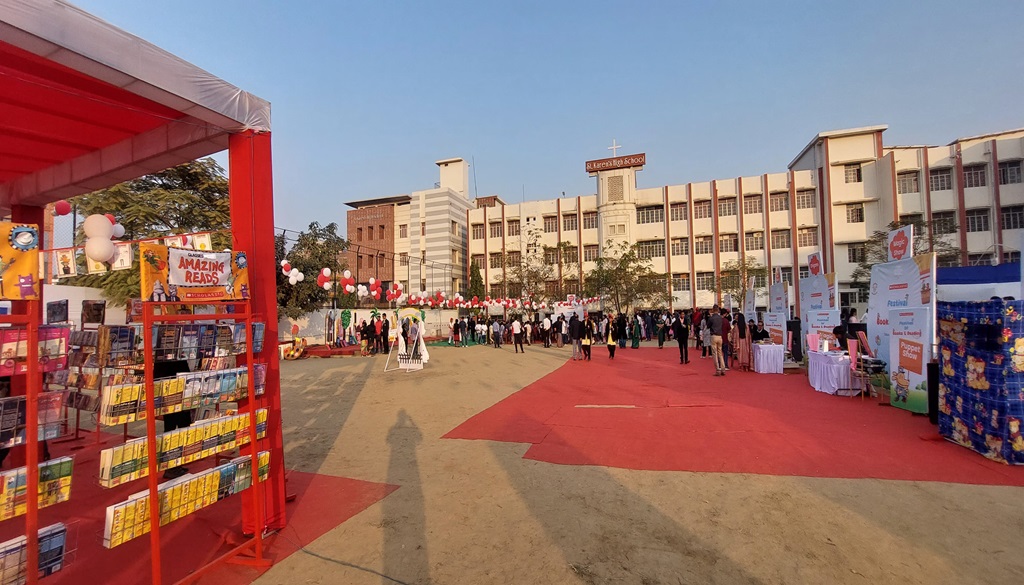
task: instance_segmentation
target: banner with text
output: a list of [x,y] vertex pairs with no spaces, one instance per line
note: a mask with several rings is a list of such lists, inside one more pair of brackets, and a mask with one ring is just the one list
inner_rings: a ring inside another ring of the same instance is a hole
[[781,313],[789,316],[788,284],[782,280],[771,285],[769,289],[770,298],[769,311],[775,313]]
[[755,299],[756,295],[755,290],[751,289],[746,292],[744,300],[743,309],[744,316],[748,319],[752,318],[756,312],[756,301]]
[[889,310],[890,336],[890,353],[888,354],[890,367],[890,402],[894,406],[918,413],[928,413],[926,364],[931,361],[932,337],[932,313],[928,307]]
[[[818,311],[812,311],[807,314],[805,335],[804,339],[806,342],[806,335],[811,334],[817,334],[820,340],[828,340],[830,349],[835,348],[837,344],[836,338],[833,329],[841,323],[840,311],[836,310],[820,310]],[[807,349],[817,351],[819,348],[809,348]]]
[[18,224],[0,221],[0,299],[9,300],[40,300],[40,256],[39,247],[40,239],[38,226],[34,224]]
[[913,225],[911,224],[889,232],[887,240],[888,261],[892,261],[901,260],[913,256],[913,242],[914,234]]
[[806,321],[808,314],[814,311],[830,310],[836,307],[835,273],[813,275],[800,279],[800,299],[801,311]]
[[173,248],[143,241],[140,245],[141,287],[143,300],[156,302],[234,300],[249,299],[249,285],[245,252],[212,252]]
[[765,330],[770,334],[773,344],[786,345],[787,333],[787,326],[788,312],[784,313],[780,312],[771,312],[763,314],[763,321]]
[[[871,273],[869,302],[863,320],[867,324],[868,338],[871,347],[879,358],[885,360],[890,356],[890,346],[891,326],[889,322],[890,310],[920,307],[929,307],[930,313],[934,315],[935,272],[934,267],[935,257],[932,252],[897,261],[877,264],[872,267]],[[889,362],[890,371],[894,365]]]
[[823,266],[821,254],[819,251],[808,255],[808,271],[811,276],[819,275],[823,274]]

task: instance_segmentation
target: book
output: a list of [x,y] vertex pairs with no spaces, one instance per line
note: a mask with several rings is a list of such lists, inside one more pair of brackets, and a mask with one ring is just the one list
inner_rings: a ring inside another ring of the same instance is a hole
[[199,358],[199,350],[201,325],[189,324],[181,327],[181,333],[180,335],[178,359],[187,360],[194,360]]
[[216,348],[217,326],[212,324],[205,324],[200,326],[199,342],[199,357],[204,358],[210,358],[215,356]]

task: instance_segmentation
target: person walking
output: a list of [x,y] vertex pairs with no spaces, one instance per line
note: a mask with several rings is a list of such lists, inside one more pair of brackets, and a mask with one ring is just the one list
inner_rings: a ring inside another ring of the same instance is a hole
[[619,340],[618,333],[618,327],[615,325],[616,321],[612,320],[609,324],[607,335],[605,339],[607,344],[609,355],[609,359],[614,359],[616,347]]
[[732,354],[734,347],[731,342],[732,328],[732,318],[730,314],[727,310],[723,309],[722,311],[723,325],[722,329],[723,345],[723,359],[726,371],[730,370],[730,364],[732,361]]
[[521,351],[525,354],[525,350],[523,344],[523,326],[518,315],[513,321],[511,326],[514,342],[515,353],[519,353]]
[[588,317],[582,325],[580,344],[581,346],[581,350],[586,361],[591,361],[591,352],[595,331],[595,325],[591,317]]
[[716,370],[715,376],[725,376],[725,365],[723,353],[723,319],[718,305],[714,305],[710,316],[708,320],[711,339],[711,344],[712,356]]
[[502,327],[501,323],[498,319],[494,319],[492,326],[491,332],[493,343],[493,347],[496,349],[500,349],[502,333]]
[[736,349],[736,358],[734,364],[745,371],[749,371],[751,367],[750,359],[752,351],[751,343],[752,339],[747,327],[747,323],[743,314],[738,313],[733,329],[733,342]]
[[643,325],[643,321],[641,315],[636,315],[633,321],[632,338],[631,349],[638,349],[643,335],[642,329]]
[[582,347],[582,343],[584,322],[580,320],[578,316],[574,313],[569,321],[569,334],[572,345],[574,360],[582,360],[584,357]]
[[384,351],[390,355],[391,342],[390,344],[389,334],[390,326],[389,319],[385,316],[381,329],[381,337],[383,345]]
[[624,313],[620,313],[615,321],[616,337],[620,349],[624,349],[628,335],[628,325],[626,316]]
[[688,346],[689,330],[683,314],[681,310],[673,320],[672,325],[672,331],[679,347],[680,359],[680,364],[685,364],[689,363],[688,356]]
[[658,348],[662,350],[669,331],[669,325],[668,316],[663,313],[659,315],[657,326],[656,324],[658,340]]
[[545,316],[542,322],[542,334],[545,348],[550,348],[551,344],[551,332],[552,324],[549,316]]

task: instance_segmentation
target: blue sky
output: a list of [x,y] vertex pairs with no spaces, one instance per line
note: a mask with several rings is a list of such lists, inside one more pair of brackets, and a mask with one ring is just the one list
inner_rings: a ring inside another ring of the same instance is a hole
[[1024,3],[1018,0],[899,2],[489,2],[192,0],[76,0],[79,6],[273,103],[276,225],[297,230],[313,221],[346,223],[343,201],[404,193],[431,187],[438,178],[434,160],[457,156],[473,160],[480,195],[498,194],[507,200],[534,199],[594,193],[594,182],[584,171],[584,160],[606,157],[613,137],[625,147],[618,154],[646,152],[648,164],[638,178],[641,188],[781,171],[815,133],[824,130],[885,123],[885,144],[944,144],[957,137],[1021,127],[1024,74]]

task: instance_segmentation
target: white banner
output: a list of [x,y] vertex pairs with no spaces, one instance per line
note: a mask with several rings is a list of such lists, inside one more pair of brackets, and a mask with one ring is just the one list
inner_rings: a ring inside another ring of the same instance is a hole
[[751,288],[746,293],[743,308],[744,316],[749,319],[756,313],[756,303],[755,299],[756,295],[755,291]]
[[868,307],[862,320],[867,326],[869,343],[875,354],[884,360],[890,356],[890,346],[891,327],[889,322],[890,310],[907,308],[928,307],[934,316],[934,295],[935,287],[934,254],[929,253],[898,261],[877,264],[872,267]]
[[810,276],[823,275],[823,265],[820,251],[808,255],[808,268]]
[[788,284],[782,280],[771,285],[769,289],[770,296],[769,311],[775,313],[785,313],[788,317],[789,311]]
[[826,310],[835,308],[835,302],[836,298],[834,273],[807,276],[809,277],[800,279],[800,299],[801,311],[806,319],[808,314],[814,311]]
[[893,261],[909,258],[913,255],[913,240],[914,236],[913,225],[911,224],[889,232],[887,240],[888,260]]
[[228,285],[232,274],[232,254],[228,252],[211,252],[195,251],[179,248],[168,248],[168,284],[176,286],[189,287],[195,286],[212,287]]
[[929,307],[911,308],[890,310],[889,317],[891,339],[888,357],[890,368],[890,401],[892,405],[917,413],[928,413],[926,365],[931,361],[932,339],[932,313]]
[[723,308],[731,313],[733,301],[731,293],[725,293],[723,296]]
[[786,345],[787,335],[787,326],[788,312],[784,313],[780,312],[770,312],[763,315],[763,321],[765,330],[771,335],[771,339],[773,343],[781,345]]
[[[809,311],[806,321],[805,341],[808,334],[818,334],[820,340],[828,340],[830,349],[836,347],[837,343],[833,329],[841,323],[840,311],[834,310]],[[810,350],[816,350],[819,348],[807,348]]]

